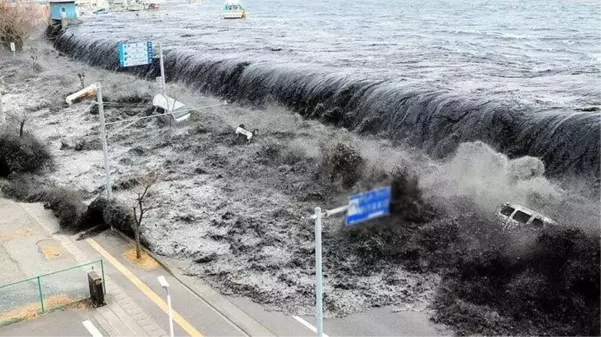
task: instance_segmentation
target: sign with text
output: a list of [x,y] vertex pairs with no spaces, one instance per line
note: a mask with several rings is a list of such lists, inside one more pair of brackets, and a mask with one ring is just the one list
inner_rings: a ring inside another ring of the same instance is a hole
[[345,221],[345,225],[350,226],[378,217],[389,215],[391,198],[391,187],[388,186],[374,190],[352,195],[349,197],[349,201],[347,215]]
[[131,43],[119,43],[118,47],[120,67],[125,67],[152,64],[153,52],[152,42],[148,41],[149,42]]

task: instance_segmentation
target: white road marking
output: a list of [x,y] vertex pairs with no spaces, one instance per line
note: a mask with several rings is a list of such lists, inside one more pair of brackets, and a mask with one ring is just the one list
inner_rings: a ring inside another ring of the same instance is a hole
[[85,320],[87,321],[83,321],[82,323],[86,329],[90,332],[93,337],[103,337],[99,330],[98,330],[90,320]]
[[[312,325],[305,320],[297,316],[292,316],[292,317],[307,328],[316,333],[317,332],[317,328]],[[327,334],[323,333],[323,336],[325,337],[329,337]]]

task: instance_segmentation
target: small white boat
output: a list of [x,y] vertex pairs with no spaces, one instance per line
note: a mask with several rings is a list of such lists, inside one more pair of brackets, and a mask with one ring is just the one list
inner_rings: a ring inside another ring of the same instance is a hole
[[126,8],[127,11],[140,11],[144,10],[144,5],[136,3],[129,5]]
[[234,1],[226,1],[226,2],[223,7],[223,19],[245,19],[247,15],[246,11],[240,2]]

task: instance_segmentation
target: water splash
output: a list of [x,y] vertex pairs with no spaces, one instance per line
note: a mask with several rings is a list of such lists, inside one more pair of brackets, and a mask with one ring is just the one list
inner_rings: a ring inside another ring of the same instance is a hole
[[[238,58],[218,59],[191,51],[168,50],[164,56],[167,81],[180,81],[199,90],[243,103],[258,105],[273,102],[283,105],[307,118],[317,119],[340,126],[359,133],[375,135],[422,148],[436,157],[443,157],[451,153],[463,142],[482,141],[512,158],[526,156],[540,158],[549,176],[580,176],[598,186],[600,178],[601,114],[596,111],[541,110],[517,101],[495,100],[484,95],[468,97],[415,80],[374,79],[360,72],[298,64],[245,60]],[[70,56],[93,65],[117,71],[127,71],[145,78],[158,76],[158,65],[156,61],[152,65],[120,69],[116,55],[117,42],[109,39],[94,39],[68,31],[55,38],[55,47]]]

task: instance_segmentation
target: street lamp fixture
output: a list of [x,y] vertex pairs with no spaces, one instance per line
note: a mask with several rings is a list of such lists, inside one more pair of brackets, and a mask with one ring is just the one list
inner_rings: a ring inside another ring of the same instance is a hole
[[170,337],[174,337],[173,319],[172,315],[172,311],[171,298],[169,290],[169,284],[164,276],[160,275],[158,278],[161,287],[165,289],[167,294],[168,312],[169,317]]

